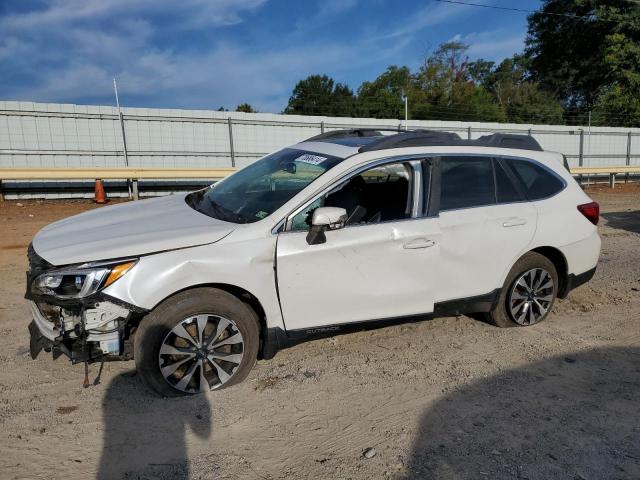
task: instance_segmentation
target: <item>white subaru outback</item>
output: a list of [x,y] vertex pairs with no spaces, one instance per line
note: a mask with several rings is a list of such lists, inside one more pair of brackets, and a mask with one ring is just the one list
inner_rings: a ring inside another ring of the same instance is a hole
[[556,299],[593,277],[601,248],[596,227],[600,208],[582,190],[564,166],[562,154],[543,151],[533,137],[497,134],[467,141],[454,134],[430,131],[388,132],[360,129],[328,132],[267,156],[210,187],[195,192],[124,204],[91,211],[48,225],[37,234],[30,248],[27,294],[32,309],[31,352],[34,359],[42,349],[69,356],[74,363],[133,358],[144,382],[161,396],[192,394],[229,386],[244,380],[258,358],[270,359],[281,349],[313,337],[436,316],[466,313],[481,314],[498,327],[531,326],[547,318]]

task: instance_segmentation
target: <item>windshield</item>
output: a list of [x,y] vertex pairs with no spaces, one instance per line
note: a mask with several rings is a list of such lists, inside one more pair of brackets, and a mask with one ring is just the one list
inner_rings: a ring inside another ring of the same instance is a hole
[[251,223],[267,217],[322,174],[343,160],[342,158],[306,151],[288,148],[267,156],[210,187],[190,194],[186,198],[187,204],[199,212],[221,220],[236,223]]

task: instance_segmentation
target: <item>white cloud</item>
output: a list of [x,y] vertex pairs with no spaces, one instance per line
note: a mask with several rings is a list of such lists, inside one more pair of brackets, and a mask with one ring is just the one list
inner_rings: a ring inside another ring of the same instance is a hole
[[141,0],[134,1],[128,0],[47,0],[45,8],[24,13],[15,13],[7,15],[0,20],[0,29],[7,30],[19,30],[41,28],[70,24],[81,21],[95,21],[107,18],[112,19],[125,19],[133,17],[143,17],[149,12],[171,16],[174,21],[173,27],[196,26],[209,26],[232,25],[240,22],[242,12],[254,10],[264,4],[266,0],[183,0],[179,1]]
[[[89,0],[74,10],[72,0],[55,0],[45,9],[36,12],[9,15],[0,19],[0,28],[6,28],[8,35],[0,40],[0,58],[7,58],[13,70],[28,76],[29,81],[19,85],[14,82],[0,85],[4,98],[40,101],[75,102],[83,98],[103,99],[109,103],[112,98],[112,78],[116,75],[123,104],[127,105],[127,99],[136,98],[138,102],[189,108],[216,108],[221,105],[231,108],[246,100],[262,111],[278,111],[282,109],[291,91],[293,79],[300,79],[310,74],[330,71],[337,79],[343,73],[393,57],[406,43],[406,39],[386,41],[380,46],[365,39],[360,43],[342,44],[321,39],[302,42],[280,42],[286,46],[256,49],[229,42],[219,41],[206,45],[202,42],[197,45],[169,45],[155,41],[163,34],[161,25],[142,12],[143,8],[138,3],[133,11],[121,16],[122,10],[129,3],[124,0],[103,1]],[[143,0],[142,4],[157,5],[154,16],[171,11],[181,18],[170,26],[200,31],[203,22],[220,26],[241,21],[241,13],[259,8],[263,0],[220,1],[190,0],[180,3]],[[174,5],[180,5],[180,13],[172,11]]]
[[510,32],[500,29],[487,31],[479,32],[474,32],[463,35],[457,34],[450,38],[449,41],[458,41],[463,43],[469,45],[468,56],[475,58],[483,58],[491,60],[499,60],[522,51],[524,46],[525,32]]
[[110,47],[95,62],[85,57],[62,68],[50,67],[41,72],[42,81],[34,87],[21,89],[21,96],[29,100],[42,101],[56,100],[72,102],[77,98],[99,96],[110,98],[112,90],[112,76],[117,76],[122,101],[126,106],[128,97],[170,99],[172,104],[188,108],[216,108],[221,105],[231,108],[245,100],[262,111],[278,111],[282,109],[292,88],[291,79],[303,78],[309,74],[331,70],[338,71],[337,64],[355,68],[364,63],[378,60],[380,52],[373,51],[361,56],[362,50],[335,44],[293,46],[287,49],[258,52],[231,44],[220,44],[207,53],[193,52],[189,53],[145,48],[128,48],[123,46],[127,60],[126,65],[104,60],[116,54],[112,50],[117,40],[109,38],[104,41]]
[[[47,0],[45,8],[27,13],[9,13],[0,18],[0,59],[14,77],[10,81],[0,75],[0,91],[4,99],[42,101],[75,102],[87,100],[112,103],[112,77],[117,77],[123,105],[155,105],[159,107],[216,108],[221,105],[231,108],[245,100],[262,111],[278,111],[283,108],[295,81],[310,74],[329,72],[338,80],[367,67],[397,63],[416,33],[427,27],[447,21],[466,10],[463,6],[441,8],[437,5],[409,15],[410,20],[399,27],[365,32],[354,42],[333,40],[329,37],[308,38],[302,41],[292,33],[272,46],[262,45],[258,47],[220,40],[219,29],[242,22],[245,15],[259,9],[267,0],[189,0],[177,1],[143,0],[132,2],[125,0],[86,0],[79,3],[72,0]],[[357,0],[333,1],[323,3],[324,15],[336,15],[355,6]],[[166,24],[180,35],[193,35],[199,42],[173,44],[164,40]],[[491,45],[495,38],[475,33],[474,47],[478,53],[499,49],[499,45]]]
[[[175,74],[174,70],[182,68],[184,63],[170,45],[158,49],[156,40],[164,35],[161,25],[168,24],[172,30],[196,32],[220,28],[241,22],[242,14],[258,9],[266,0],[190,0],[174,1],[142,0],[135,2],[124,0],[47,0],[43,8],[23,13],[6,13],[0,19],[0,59],[14,77],[21,77],[21,82],[0,79],[0,90],[5,98],[46,101],[73,101],[79,98],[108,96],[111,89],[111,79],[115,74],[131,81],[123,90],[123,95],[130,88],[133,93],[148,94]],[[193,77],[204,68],[190,53],[185,57],[190,64]],[[157,17],[164,18],[166,22],[158,22]],[[209,54],[205,52],[203,62]]]
[[345,12],[354,8],[358,4],[358,0],[323,0],[318,11],[318,16],[323,17],[336,15]]
[[437,25],[443,23],[468,11],[471,7],[458,4],[445,4],[439,3],[435,5],[432,2],[420,11],[410,13],[409,20],[398,27],[389,32],[385,33],[380,38],[387,39],[404,36],[412,35],[428,27]]

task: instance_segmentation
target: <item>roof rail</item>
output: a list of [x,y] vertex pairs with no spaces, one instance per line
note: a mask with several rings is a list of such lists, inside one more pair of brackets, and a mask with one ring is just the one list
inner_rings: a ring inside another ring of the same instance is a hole
[[344,129],[331,131],[314,136],[307,139],[304,141],[315,141],[335,139],[357,137],[371,137],[382,136],[382,131],[392,131],[397,132],[397,129],[392,129],[360,128],[354,129]]
[[449,132],[429,130],[414,130],[384,137],[360,148],[358,152],[363,152],[397,148],[425,146],[463,145],[465,141],[461,139],[459,135]]
[[495,133],[490,135],[486,135],[474,140],[465,140],[455,133],[443,131],[420,129],[399,132],[392,135],[382,135],[386,131],[398,132],[396,129],[378,128],[356,128],[330,131],[310,138],[305,141],[328,141],[349,138],[362,138],[367,137],[371,139],[370,143],[360,146],[359,152],[373,151],[396,148],[431,146],[479,146],[518,149],[524,150],[543,151],[542,147],[532,136],[519,134]]
[[539,143],[532,136],[519,134],[494,133],[494,134],[483,136],[473,141],[475,145],[482,146],[489,146],[503,148],[508,148],[529,150],[542,151],[543,150]]

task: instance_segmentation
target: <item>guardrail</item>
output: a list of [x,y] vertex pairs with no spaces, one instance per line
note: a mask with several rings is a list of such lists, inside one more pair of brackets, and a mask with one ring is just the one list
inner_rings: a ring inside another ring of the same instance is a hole
[[[131,181],[133,185],[134,200],[138,199],[137,181],[141,179],[220,179],[235,172],[236,168],[151,168],[117,167],[115,168],[15,168],[0,168],[0,200],[4,199],[2,193],[2,180],[90,180],[121,179]],[[575,176],[604,175],[609,175],[609,184],[612,189],[615,185],[616,174],[640,174],[640,166],[609,166],[607,167],[577,167],[571,168],[571,174]]]
[[221,179],[236,171],[235,168],[194,169],[176,168],[151,168],[117,167],[115,168],[59,168],[51,169],[29,168],[0,168],[0,200],[4,200],[2,192],[2,181],[7,180],[90,180],[121,179],[131,181],[134,201],[138,199],[138,179]]
[[579,176],[582,180],[582,176],[597,175],[609,175],[609,184],[611,188],[615,187],[616,174],[640,174],[640,166],[609,166],[607,167],[575,167],[570,169],[572,175]]

